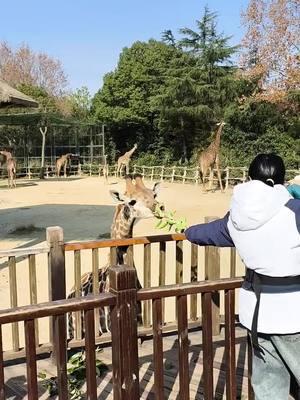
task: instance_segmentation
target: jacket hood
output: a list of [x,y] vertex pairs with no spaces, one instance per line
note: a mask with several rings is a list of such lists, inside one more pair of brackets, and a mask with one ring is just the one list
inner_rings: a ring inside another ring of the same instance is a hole
[[230,216],[233,225],[237,230],[246,231],[256,229],[263,225],[276,215],[285,204],[292,198],[285,187],[282,185],[277,185],[271,187],[258,180],[254,180],[236,186],[233,192],[233,196],[231,201]]

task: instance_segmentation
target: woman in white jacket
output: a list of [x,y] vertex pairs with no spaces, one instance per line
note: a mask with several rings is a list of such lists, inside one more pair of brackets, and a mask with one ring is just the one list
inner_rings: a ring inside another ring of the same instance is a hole
[[285,170],[283,160],[275,154],[259,154],[252,162],[249,168],[249,181],[234,187],[230,210],[224,218],[210,223],[196,225],[188,228],[185,232],[187,239],[199,245],[235,246],[246,267],[245,281],[240,292],[240,306],[239,315],[240,321],[251,333],[253,348],[253,364],[252,383],[256,400],[287,400],[289,395],[290,376],[292,372],[300,386],[300,317],[299,313],[300,299],[300,200],[293,199],[284,186]]

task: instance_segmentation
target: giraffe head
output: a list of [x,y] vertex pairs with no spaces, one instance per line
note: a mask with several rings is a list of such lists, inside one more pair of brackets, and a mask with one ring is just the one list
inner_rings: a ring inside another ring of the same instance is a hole
[[134,179],[128,175],[125,177],[126,185],[126,190],[124,194],[117,191],[110,190],[111,195],[119,204],[117,207],[111,232],[113,237],[117,238],[126,237],[130,237],[132,234],[132,227],[134,222],[139,219],[150,218],[154,216],[154,213],[157,208],[164,210],[164,205],[156,200],[160,184],[156,182],[151,190],[144,185],[141,175],[135,175]]
[[221,126],[222,127],[226,125],[227,124],[223,121],[219,122],[215,125],[217,126]]

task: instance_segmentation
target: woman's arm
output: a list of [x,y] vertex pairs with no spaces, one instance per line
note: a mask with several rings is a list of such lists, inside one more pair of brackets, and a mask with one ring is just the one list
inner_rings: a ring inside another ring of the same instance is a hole
[[200,245],[211,245],[221,247],[234,247],[234,244],[229,233],[227,225],[229,216],[229,211],[224,218],[213,221],[212,222],[195,225],[188,228],[185,231],[186,238],[191,242]]

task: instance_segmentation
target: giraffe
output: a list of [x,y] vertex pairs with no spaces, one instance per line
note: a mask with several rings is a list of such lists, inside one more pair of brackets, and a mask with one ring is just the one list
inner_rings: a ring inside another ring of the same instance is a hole
[[127,152],[123,155],[118,158],[117,163],[117,170],[116,175],[120,174],[120,177],[123,169],[123,166],[125,166],[126,172],[126,174],[129,174],[129,165],[131,157],[134,152],[137,148],[137,144],[135,143],[132,149]]
[[4,156],[7,170],[8,178],[8,188],[11,188],[16,187],[16,161],[13,157],[11,153],[7,151],[0,151],[0,154]]
[[73,155],[72,153],[68,153],[64,155],[63,155],[59,158],[56,161],[56,174],[58,178],[60,175],[61,169],[63,166],[64,170],[64,177],[66,177],[66,171],[67,165],[69,161]]
[[[225,122],[223,121],[217,124],[218,127],[215,138],[209,146],[199,154],[198,161],[198,165],[200,168],[201,174],[202,176],[203,188],[205,191],[205,179],[207,171],[210,170],[210,176],[212,179],[213,173],[213,168],[216,164],[217,173],[220,186],[222,192],[224,191],[221,179],[219,164],[219,159],[220,143],[222,131],[225,124]],[[209,185],[211,185],[212,180],[210,178]]]
[[[118,202],[113,218],[110,235],[111,239],[120,239],[131,238],[133,234],[133,227],[136,222],[141,219],[153,217],[154,213],[157,208],[164,210],[164,205],[156,200],[159,189],[160,183],[155,183],[153,189],[146,188],[142,180],[142,176],[138,174],[134,176],[134,182],[130,175],[125,176],[126,190],[124,194],[110,189],[110,193],[114,200]],[[106,266],[98,270],[99,292],[100,293],[109,291],[109,276],[110,262]],[[93,293],[93,273],[85,273],[81,278],[81,284],[80,291],[82,296],[86,296]],[[110,327],[109,313],[103,308],[99,310],[99,334],[109,331]],[[126,263],[126,256],[127,246],[121,246],[117,248],[117,266]],[[69,313],[68,318],[69,339],[74,339],[74,318],[73,313]],[[141,309],[141,305],[139,302],[138,307],[138,322],[142,324]],[[75,297],[75,288],[72,288],[68,298]],[[137,278],[137,289],[142,287]],[[84,332],[83,315],[82,316],[82,332]]]

